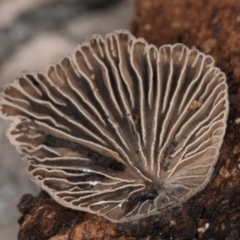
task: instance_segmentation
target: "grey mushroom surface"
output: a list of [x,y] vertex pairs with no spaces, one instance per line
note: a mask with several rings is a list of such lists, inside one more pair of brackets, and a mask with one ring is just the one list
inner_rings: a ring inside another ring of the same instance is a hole
[[113,222],[126,222],[140,219],[155,214],[161,214],[165,210],[183,203],[206,186],[210,179],[219,154],[225,132],[228,113],[228,98],[225,74],[215,67],[213,58],[195,49],[190,49],[182,44],[166,45],[159,48],[149,44],[143,39],[137,39],[127,31],[121,30],[108,34],[105,38],[95,35],[79,46],[73,54],[67,56],[61,61],[49,67],[45,73],[32,72],[24,73],[11,84],[5,86],[1,94],[0,107],[0,116],[14,121],[6,134],[26,162],[28,174],[33,181],[52,196],[59,203],[70,208],[101,215]]

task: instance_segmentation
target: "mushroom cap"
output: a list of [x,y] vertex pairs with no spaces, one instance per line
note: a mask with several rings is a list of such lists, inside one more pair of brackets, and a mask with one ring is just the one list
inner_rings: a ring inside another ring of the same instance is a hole
[[225,132],[228,113],[228,98],[225,74],[215,67],[213,58],[202,53],[195,49],[190,49],[182,44],[164,45],[158,49],[141,38],[137,39],[128,32],[121,30],[108,34],[105,38],[95,35],[82,44],[71,54],[58,63],[50,66],[45,73],[34,72],[24,73],[11,84],[4,87],[1,97],[0,110],[1,116],[14,121],[6,134],[26,162],[28,174],[33,181],[52,196],[59,203],[70,208],[101,215],[114,222],[126,222],[161,213],[165,210],[186,202],[189,198],[204,188],[210,179],[219,154]]

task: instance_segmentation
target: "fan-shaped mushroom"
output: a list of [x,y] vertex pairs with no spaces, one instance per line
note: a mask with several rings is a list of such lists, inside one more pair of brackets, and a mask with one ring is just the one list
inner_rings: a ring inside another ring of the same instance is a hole
[[56,64],[49,67],[45,73],[26,73],[4,88],[0,107],[2,116],[13,121],[7,135],[26,161],[28,174],[33,181],[46,191],[58,202],[67,207],[101,215],[115,222],[125,222],[156,214],[185,201],[205,187],[209,181],[219,154],[225,131],[228,106],[227,86],[225,76],[214,64],[213,58],[202,53],[195,49],[190,49],[181,44],[165,45],[159,48],[148,44],[142,39],[135,39],[128,31],[116,31],[103,38],[97,35],[93,36],[77,48],[75,52]]

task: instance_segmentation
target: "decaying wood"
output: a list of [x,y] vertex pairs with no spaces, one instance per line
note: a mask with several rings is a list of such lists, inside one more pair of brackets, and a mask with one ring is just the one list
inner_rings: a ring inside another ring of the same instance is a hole
[[133,26],[133,33],[138,37],[143,37],[149,42],[158,46],[169,43],[181,42],[191,47],[196,47],[205,53],[213,56],[218,67],[227,74],[230,100],[230,110],[226,135],[212,180],[204,190],[187,201],[183,206],[167,211],[162,216],[154,216],[131,223],[123,224],[114,224],[101,217],[65,208],[59,205],[44,192],[35,198],[25,195],[19,205],[19,209],[23,215],[20,221],[20,229],[18,238],[22,240],[39,239],[63,240],[88,239],[132,239],[240,239],[240,140],[239,136],[240,130],[240,23],[240,4],[238,0],[226,0],[222,1],[212,0],[205,1],[177,0],[166,1],[160,0],[138,0],[136,4],[136,15]]

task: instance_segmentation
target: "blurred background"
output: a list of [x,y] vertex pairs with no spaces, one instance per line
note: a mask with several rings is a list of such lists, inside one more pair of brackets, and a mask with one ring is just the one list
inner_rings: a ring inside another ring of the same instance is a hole
[[[117,29],[129,29],[134,13],[134,0],[28,0],[0,0],[0,87],[13,81],[15,77],[25,70],[44,70],[46,66],[58,60],[75,49],[76,45],[84,41],[89,35],[97,33],[103,35]],[[18,220],[21,215],[17,210],[17,205],[23,194],[30,193],[34,195],[38,194],[39,190],[29,179],[25,171],[25,167],[14,147],[9,142],[5,135],[6,130],[10,124],[5,120],[0,119],[0,240],[13,240],[17,239],[18,225]]]

